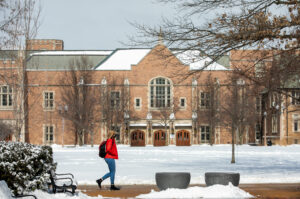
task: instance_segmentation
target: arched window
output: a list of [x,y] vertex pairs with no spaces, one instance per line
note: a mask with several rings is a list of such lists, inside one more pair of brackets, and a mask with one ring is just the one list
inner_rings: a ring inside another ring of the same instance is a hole
[[170,80],[160,77],[152,80],[151,79],[150,86],[150,107],[153,108],[170,107],[171,103],[171,85]]

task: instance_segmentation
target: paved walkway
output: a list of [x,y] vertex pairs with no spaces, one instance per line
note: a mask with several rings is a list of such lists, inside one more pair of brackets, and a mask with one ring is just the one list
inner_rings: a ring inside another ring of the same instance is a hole
[[[279,199],[285,199],[289,198],[296,199],[300,199],[300,183],[295,184],[242,184],[238,187],[246,191],[260,199],[270,199],[274,198]],[[80,186],[78,187],[81,191],[90,196],[96,196],[101,195],[104,197],[132,198],[138,195],[148,193],[153,189],[156,191],[160,190],[154,185],[122,185],[120,191],[110,191],[108,186],[103,186],[102,191],[96,186]],[[206,186],[204,185],[189,185],[192,186]]]

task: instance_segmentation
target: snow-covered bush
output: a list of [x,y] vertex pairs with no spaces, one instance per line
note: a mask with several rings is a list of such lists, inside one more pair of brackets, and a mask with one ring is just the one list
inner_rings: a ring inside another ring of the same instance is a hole
[[52,169],[56,170],[56,165],[53,161],[53,156],[52,148],[48,146],[36,146],[31,144],[16,142],[4,142],[0,141],[0,180],[4,180],[7,184],[10,189],[13,190],[14,194],[20,194],[26,191],[32,191],[36,189],[42,189],[49,181],[49,171]]

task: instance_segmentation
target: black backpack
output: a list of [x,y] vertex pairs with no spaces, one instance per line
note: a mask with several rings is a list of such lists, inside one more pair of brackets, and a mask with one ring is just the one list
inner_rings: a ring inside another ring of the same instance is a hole
[[99,146],[99,157],[104,158],[106,155],[106,141],[103,141]]

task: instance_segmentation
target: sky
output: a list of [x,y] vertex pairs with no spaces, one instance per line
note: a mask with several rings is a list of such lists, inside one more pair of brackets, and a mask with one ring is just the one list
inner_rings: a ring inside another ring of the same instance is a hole
[[174,6],[159,3],[155,0],[41,0],[41,5],[42,9],[41,16],[41,25],[37,35],[36,39],[59,39],[64,41],[64,46],[66,50],[112,50],[116,48],[121,48],[128,47],[122,43],[129,43],[128,36],[133,36],[137,34],[137,30],[129,22],[136,22],[140,24],[159,26],[162,17],[172,18],[176,13]]

